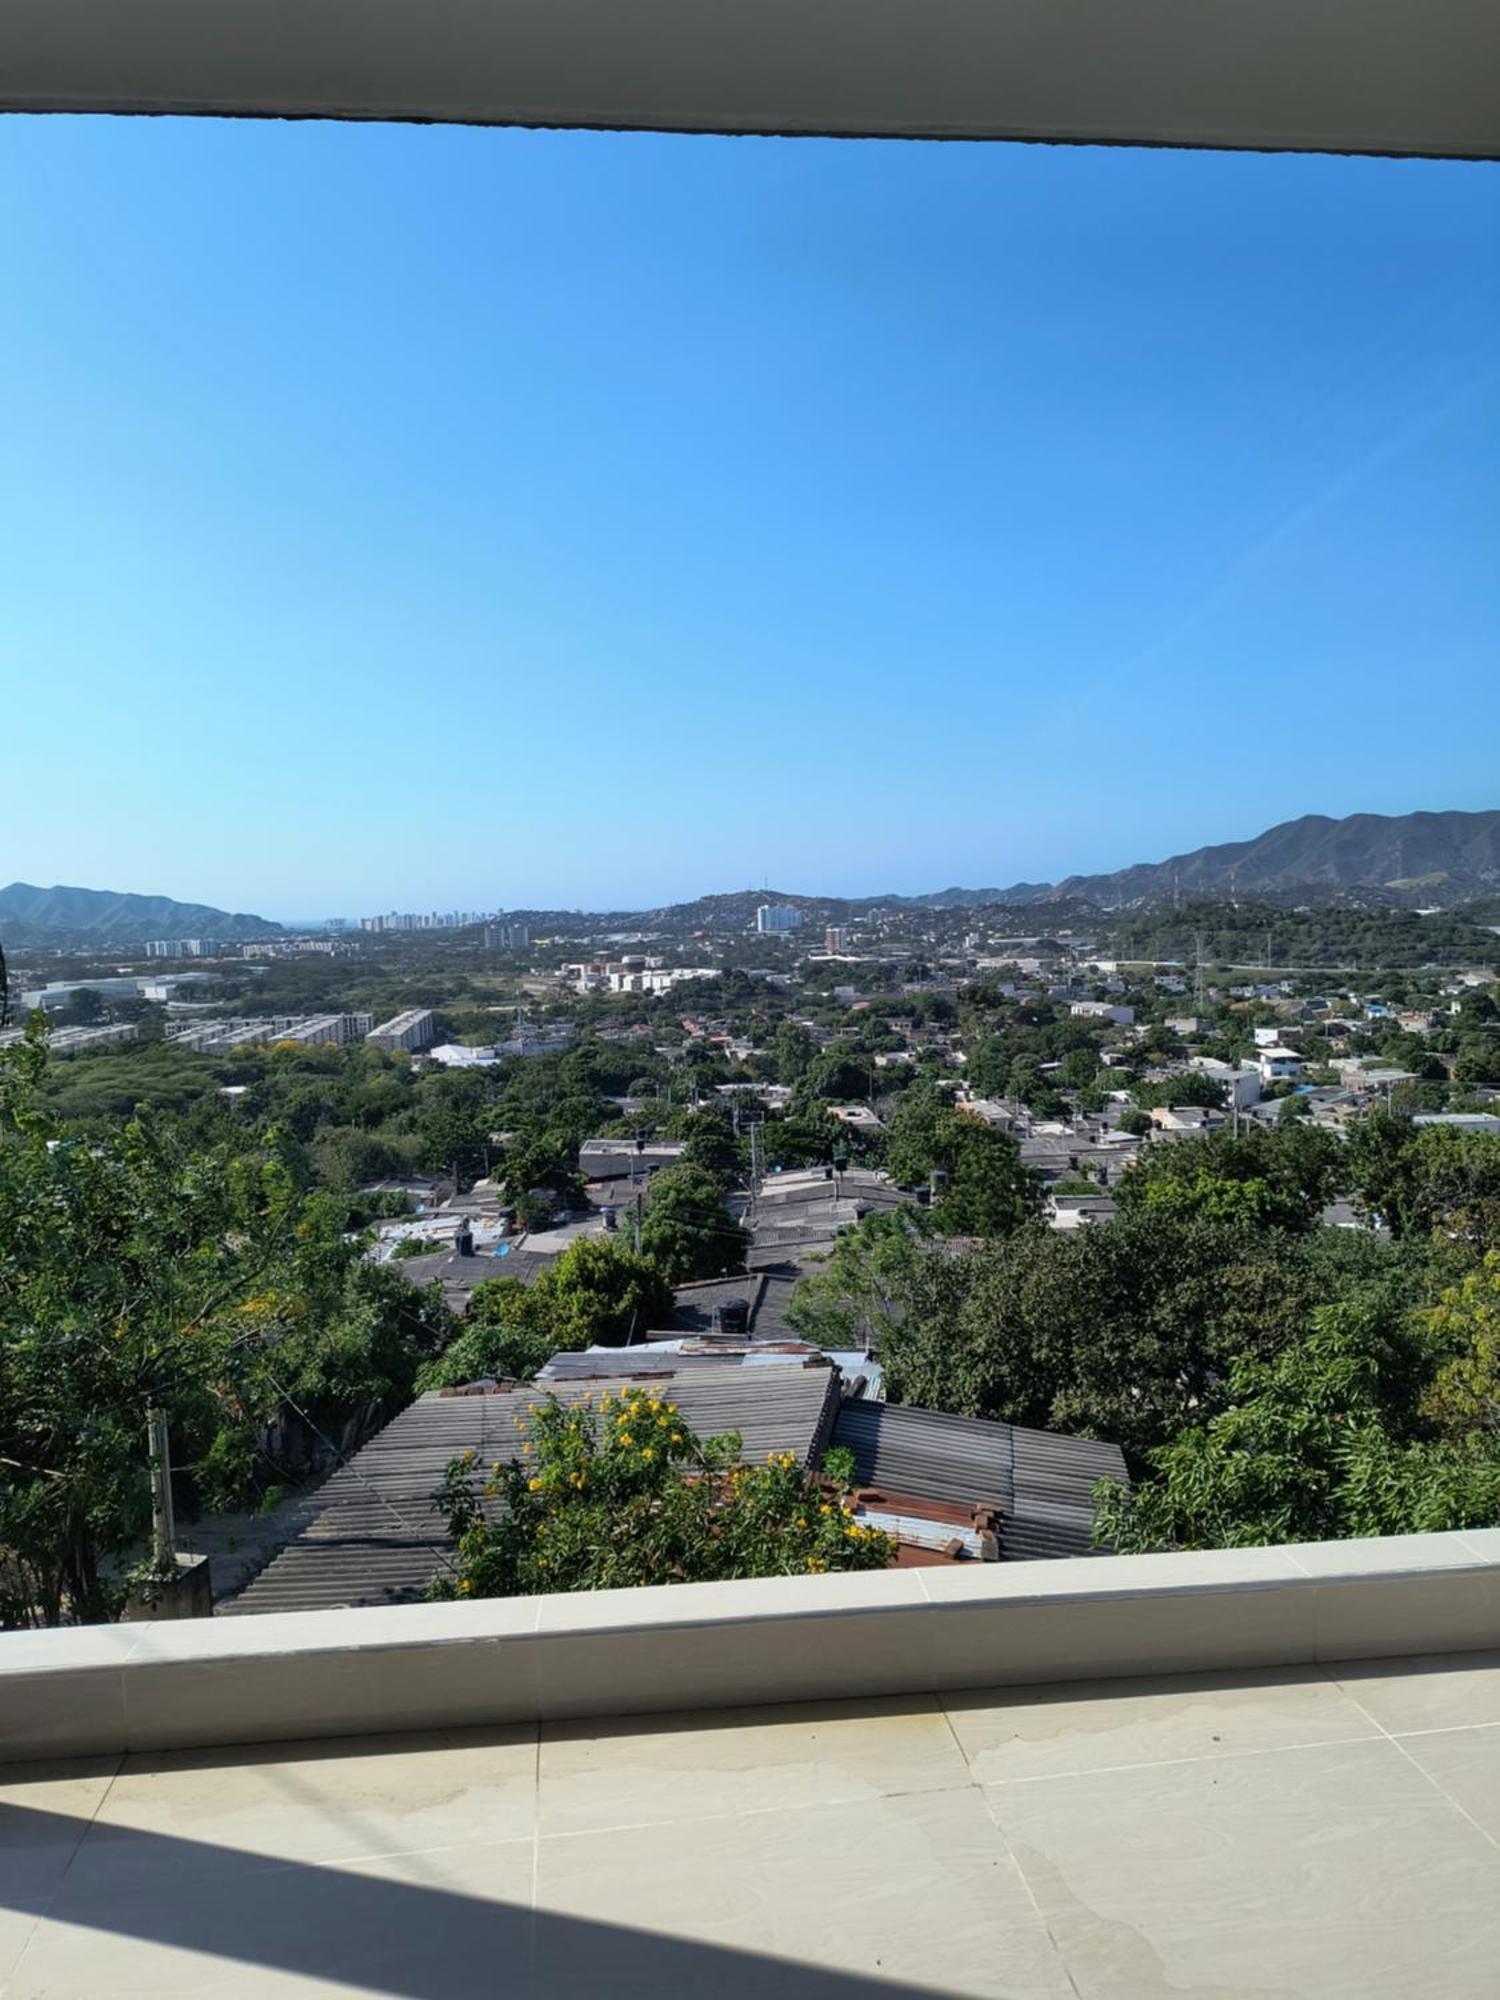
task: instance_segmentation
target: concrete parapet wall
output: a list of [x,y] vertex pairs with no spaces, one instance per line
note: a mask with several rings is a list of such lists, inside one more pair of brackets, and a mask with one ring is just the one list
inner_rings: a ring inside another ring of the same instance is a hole
[[0,1638],[0,1760],[140,1750],[958,1688],[1284,1665],[1479,1649],[1500,1643],[1500,1529],[1464,1533],[1188,1554],[907,1570],[487,1601],[8,1634]]

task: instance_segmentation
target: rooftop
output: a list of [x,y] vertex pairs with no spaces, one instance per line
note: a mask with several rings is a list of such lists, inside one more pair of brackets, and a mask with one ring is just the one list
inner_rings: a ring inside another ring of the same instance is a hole
[[[449,1538],[433,1498],[448,1462],[472,1447],[484,1464],[514,1457],[524,1439],[515,1420],[552,1393],[565,1402],[598,1396],[605,1383],[588,1380],[554,1381],[528,1389],[424,1394],[380,1431],[312,1496],[294,1539],[240,1593],[220,1606],[220,1615],[297,1612],[330,1607],[390,1605],[419,1598],[448,1559]],[[829,1439],[838,1399],[839,1373],[827,1367],[809,1369],[790,1359],[787,1365],[747,1370],[716,1364],[687,1374],[672,1364],[671,1398],[702,1437],[738,1430],[746,1462],[761,1463],[771,1451],[793,1450],[804,1463],[815,1459]],[[616,1380],[652,1380],[652,1362],[643,1360],[636,1378],[622,1350],[612,1372]]]
[[0,1983],[9,2000],[58,1995],[375,1993],[450,2000],[472,1995],[778,1995],[797,2000],[926,1993],[1025,1996],[1288,1995],[1491,1997],[1500,1976],[1500,1653],[1251,1672],[1015,1688],[108,1757],[1,1769]]

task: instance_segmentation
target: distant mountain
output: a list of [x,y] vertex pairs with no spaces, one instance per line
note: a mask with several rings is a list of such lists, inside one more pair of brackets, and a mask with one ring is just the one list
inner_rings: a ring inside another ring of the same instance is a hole
[[1281,824],[1250,840],[1204,847],[1151,864],[1139,864],[1108,874],[1072,876],[1025,900],[1084,899],[1105,908],[1175,899],[1300,895],[1312,903],[1363,890],[1390,892],[1397,900],[1444,905],[1486,893],[1500,884],[1500,811],[1417,813],[1395,816],[1358,814],[1339,819],[1314,814]]
[[967,889],[956,887],[920,895],[889,895],[865,899],[856,907],[960,909],[997,905],[1024,905],[1052,898],[1055,892],[1053,884],[1023,882],[1004,889],[998,888]]
[[0,938],[13,944],[89,943],[132,944],[159,938],[207,937],[231,942],[279,936],[282,927],[261,917],[163,897],[58,886],[44,888],[16,881],[0,891]]
[[648,933],[718,930],[750,925],[761,903],[790,904],[802,909],[806,929],[853,920],[875,909],[977,909],[997,906],[1029,914],[1028,922],[1087,921],[1101,912],[1169,903],[1239,899],[1314,905],[1348,902],[1390,908],[1452,905],[1500,893],[1500,811],[1301,817],[1245,841],[1207,846],[1154,863],[1140,863],[1111,873],[1071,876],[1057,883],[1021,882],[1006,888],[949,888],[923,894],[830,898],[766,889],[717,894],[651,910],[603,912],[517,911],[540,934],[554,929],[564,934],[638,930]]

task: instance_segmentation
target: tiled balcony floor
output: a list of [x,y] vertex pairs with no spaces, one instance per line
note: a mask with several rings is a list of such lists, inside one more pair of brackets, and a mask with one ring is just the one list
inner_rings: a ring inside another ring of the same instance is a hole
[[1500,1652],[1312,1671],[973,1692],[964,1695],[191,1753],[0,1770],[0,1991],[10,2000],[47,1996],[386,1994],[448,2000],[470,1996],[769,1995],[775,2000],[845,2000],[879,1990],[1075,2000],[1494,1998],[1500,1991]]

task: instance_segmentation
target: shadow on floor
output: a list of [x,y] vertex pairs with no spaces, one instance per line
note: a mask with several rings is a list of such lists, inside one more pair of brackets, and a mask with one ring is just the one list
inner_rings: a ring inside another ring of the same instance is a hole
[[[52,1920],[23,1950],[21,1935],[6,1940],[22,1960],[10,1966],[6,1993],[253,1993],[246,1969],[263,1970],[270,1988],[287,1974],[408,2000],[500,2000],[605,1995],[775,1996],[775,2000],[856,2000],[857,1995],[914,1996],[931,1990],[529,1908],[532,1844],[529,1839],[463,1850],[470,1871],[486,1888],[476,1894],[381,1875],[379,1862],[334,1866],[294,1862],[174,1835],[91,1825],[83,1819],[24,1806],[0,1807],[0,1912]],[[127,1942],[204,1955],[221,1966],[152,1963]],[[400,1865],[407,1876],[452,1860],[447,1855],[410,1856]],[[94,1867],[77,1866],[85,1836]],[[37,1866],[51,1850],[55,1866]]]

